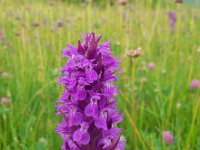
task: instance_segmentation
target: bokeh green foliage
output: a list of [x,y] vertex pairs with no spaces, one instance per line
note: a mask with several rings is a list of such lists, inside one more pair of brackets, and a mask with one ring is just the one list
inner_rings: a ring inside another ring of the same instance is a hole
[[[117,97],[119,101],[119,107],[124,115],[124,122],[119,126],[123,128],[123,136],[127,140],[126,149],[151,150],[171,149],[178,150],[200,149],[200,143],[200,100],[199,90],[191,91],[189,88],[190,82],[194,79],[200,79],[200,54],[198,50],[200,46],[200,11],[196,8],[190,7],[184,4],[176,4],[172,2],[153,0],[134,0],[125,6],[118,5],[117,3],[112,6],[104,1],[98,1],[93,3],[83,4],[78,1],[16,1],[8,0],[0,2],[0,28],[3,32],[4,38],[0,43],[0,97],[8,97],[11,102],[5,105],[0,104],[0,149],[5,150],[29,150],[60,149],[62,140],[54,131],[61,118],[54,115],[55,111],[54,107],[56,102],[64,89],[56,84],[60,75],[59,70],[68,61],[61,58],[61,49],[65,47],[67,43],[77,45],[77,40],[81,38],[80,32],[86,33],[93,31],[103,36],[103,41],[111,40],[113,53],[122,62],[121,66],[121,70],[118,74],[119,78],[118,84],[120,93]],[[174,144],[170,145],[164,145],[162,139],[162,130],[168,130],[174,135],[175,139]],[[175,32],[171,32],[168,14],[169,11],[175,11],[177,18]],[[143,48],[143,55],[135,59],[128,58],[126,54],[132,50],[136,49],[139,47]],[[149,62],[155,62],[155,68],[150,71],[146,67]],[[61,22],[61,27],[58,27],[58,22]]]

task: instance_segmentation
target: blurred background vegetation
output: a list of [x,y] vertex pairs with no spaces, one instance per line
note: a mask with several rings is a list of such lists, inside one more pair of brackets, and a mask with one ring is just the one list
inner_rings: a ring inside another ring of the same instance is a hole
[[[200,92],[198,84],[192,85],[192,80],[199,81],[200,77],[200,17],[199,2],[194,0],[181,3],[170,0],[130,0],[126,2],[103,0],[86,1],[78,0],[56,0],[52,1],[42,0],[0,0],[0,96],[1,100],[0,109],[0,149],[5,150],[42,150],[49,149],[51,150],[60,149],[62,140],[54,131],[61,118],[54,115],[55,111],[54,107],[63,90],[57,83],[60,69],[68,61],[61,58],[61,49],[65,47],[67,43],[77,45],[77,40],[81,39],[80,32],[87,33],[92,31],[103,36],[102,41],[112,40],[112,53],[122,62],[118,83],[120,95],[118,95],[119,107],[124,115],[124,121],[120,125],[123,129],[123,137],[127,140],[126,147],[127,150],[163,150],[167,149],[178,150],[200,150]],[[162,132],[167,130],[174,135],[174,142],[166,145],[163,141]]]

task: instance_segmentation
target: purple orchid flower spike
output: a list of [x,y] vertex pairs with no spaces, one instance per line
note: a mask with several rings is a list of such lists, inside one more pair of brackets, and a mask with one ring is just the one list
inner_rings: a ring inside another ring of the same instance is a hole
[[123,115],[119,114],[119,110],[116,109],[117,101],[114,97],[118,94],[117,87],[111,83],[117,81],[117,77],[113,74],[119,70],[118,66],[120,63],[111,55],[110,46],[110,42],[103,43],[102,45],[98,45],[102,36],[96,37],[94,33],[90,33],[86,35],[82,34],[83,38],[83,42],[78,41],[78,46],[68,45],[66,49],[63,49],[63,53],[62,57],[66,57],[69,58],[68,62],[61,70],[62,75],[59,79],[59,84],[64,85],[64,92],[58,101],[56,107],[57,111],[56,115],[62,115],[62,122],[57,126],[56,133],[59,134],[63,139],[62,150],[124,150],[124,141],[120,139],[121,135],[121,129],[117,127],[117,124],[121,122]]

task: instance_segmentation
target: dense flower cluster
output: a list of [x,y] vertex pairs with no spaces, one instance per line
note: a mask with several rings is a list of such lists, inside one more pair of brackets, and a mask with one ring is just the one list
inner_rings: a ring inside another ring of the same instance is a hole
[[164,144],[173,144],[174,140],[174,136],[168,131],[163,131],[163,140]]
[[190,85],[190,89],[193,90],[198,89],[196,88],[200,87],[200,81],[198,80],[192,80],[192,81]]
[[64,76],[61,76],[58,83],[64,85],[65,90],[57,104],[57,114],[61,114],[63,118],[56,131],[64,140],[62,147],[63,150],[115,150],[115,149],[122,150],[124,149],[124,141],[120,139],[121,129],[116,127],[116,124],[122,121],[122,116],[116,108],[117,102],[114,95],[118,94],[116,85],[112,85],[112,82],[117,81],[117,77],[113,74],[118,71],[119,62],[114,58],[112,56],[110,50],[110,43],[107,42],[98,47],[101,36],[95,37],[95,33],[91,33],[83,36],[84,42],[82,43],[78,40],[78,48],[68,44],[68,48],[63,50],[63,57],[68,57],[69,60],[65,67],[61,71]]

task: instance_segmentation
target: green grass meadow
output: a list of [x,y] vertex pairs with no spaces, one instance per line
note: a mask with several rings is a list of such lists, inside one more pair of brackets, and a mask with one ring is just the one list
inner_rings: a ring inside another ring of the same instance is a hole
[[[126,150],[200,150],[200,89],[190,90],[190,86],[191,80],[200,80],[200,7],[196,7],[188,4],[178,4],[168,0],[137,0],[130,2],[125,6],[117,4],[111,5],[106,1],[102,0],[94,3],[85,3],[62,1],[57,0],[53,1],[37,0],[0,0],[0,27],[3,37],[0,41],[0,98],[5,97],[9,99],[7,104],[0,103],[0,150],[57,150],[61,149],[62,140],[60,136],[55,133],[55,129],[62,117],[55,116],[55,104],[63,92],[63,87],[57,85],[58,78],[61,74],[59,71],[68,60],[61,57],[62,52],[62,48],[65,48],[67,43],[77,45],[77,41],[82,38],[80,34],[81,32],[85,34],[92,31],[99,35],[103,36],[101,42],[111,40],[111,45],[114,56],[118,58],[121,62],[118,85],[120,94],[117,97],[119,102],[118,106],[124,115],[123,121],[119,126],[124,129],[122,133],[126,141]],[[174,140],[173,144],[164,144],[161,133],[166,130],[170,131],[174,135]],[[173,10],[176,14],[176,18],[175,31],[171,31],[168,13]],[[142,55],[133,59],[127,56],[130,51],[139,48],[140,46],[142,50]],[[150,70],[146,67],[152,61],[155,65],[154,69]]]

